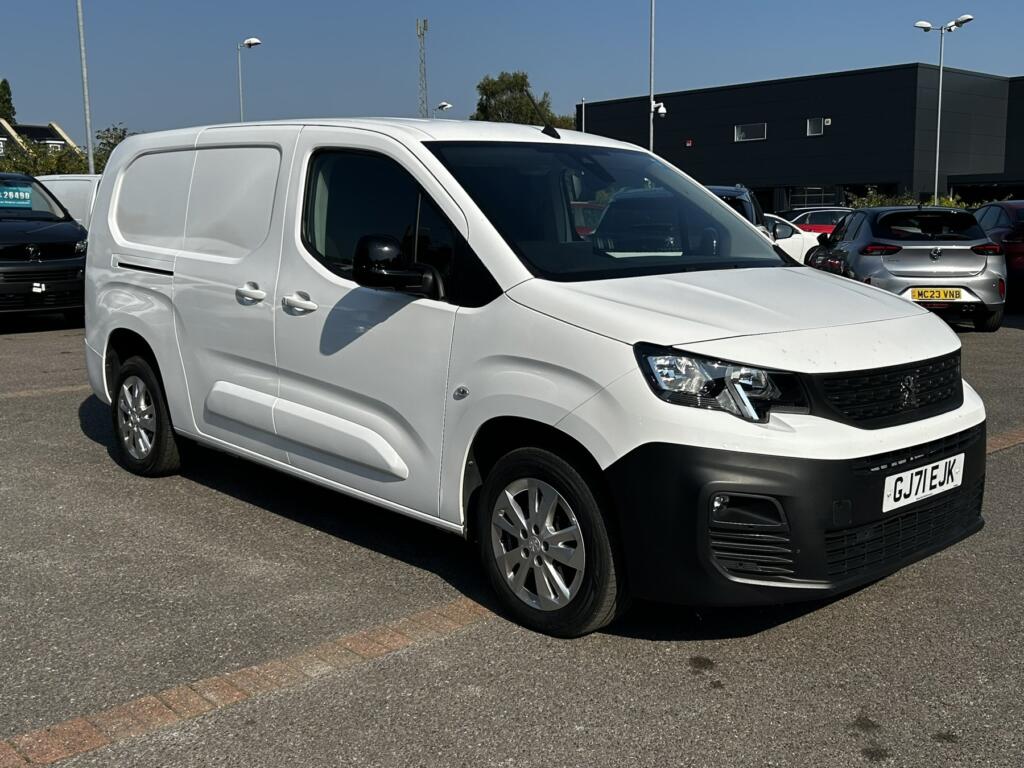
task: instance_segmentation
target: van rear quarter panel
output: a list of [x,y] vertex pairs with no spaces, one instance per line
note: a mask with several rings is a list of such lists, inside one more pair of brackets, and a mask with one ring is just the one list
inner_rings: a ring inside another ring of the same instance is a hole
[[[126,262],[173,271],[176,250],[170,248],[130,242],[123,237],[117,227],[116,220],[125,172],[137,158],[150,152],[191,148],[198,134],[198,128],[129,137],[112,154],[104,173],[104,183],[99,184],[89,231],[86,276],[86,343],[96,354],[105,357],[110,336],[117,328],[133,331],[146,340],[154,353],[166,391],[171,418],[177,428],[195,432],[195,426],[188,408],[183,371],[175,340],[171,275],[117,268],[114,264]],[[161,216],[157,198],[134,195],[132,202],[136,206],[149,205],[153,216]],[[113,383],[104,380],[96,395],[106,402],[108,389]]]

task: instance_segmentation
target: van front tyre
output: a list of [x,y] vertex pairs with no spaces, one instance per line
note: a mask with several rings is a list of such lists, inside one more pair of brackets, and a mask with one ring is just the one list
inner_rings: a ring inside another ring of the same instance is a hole
[[559,637],[577,637],[596,630],[611,622],[625,608],[626,592],[616,548],[610,537],[600,495],[572,465],[551,452],[535,448],[520,448],[501,457],[488,474],[479,497],[477,513],[480,552],[485,570],[502,605],[517,622],[539,632]]
[[153,477],[175,473],[180,467],[179,448],[170,418],[162,386],[150,363],[143,357],[135,356],[129,358],[121,364],[116,376],[111,408],[112,423],[116,446],[116,458],[125,468],[138,475]]

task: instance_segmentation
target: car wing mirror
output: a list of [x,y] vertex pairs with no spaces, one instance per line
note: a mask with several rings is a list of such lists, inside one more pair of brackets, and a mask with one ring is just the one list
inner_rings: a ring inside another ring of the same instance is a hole
[[428,265],[416,263],[404,253],[399,242],[393,237],[385,235],[370,235],[361,237],[357,243],[353,264],[353,280],[364,287],[391,289],[405,293],[439,299],[441,287],[436,270]]
[[825,247],[829,247],[831,244],[831,236],[827,233],[820,233],[817,239],[820,246]]

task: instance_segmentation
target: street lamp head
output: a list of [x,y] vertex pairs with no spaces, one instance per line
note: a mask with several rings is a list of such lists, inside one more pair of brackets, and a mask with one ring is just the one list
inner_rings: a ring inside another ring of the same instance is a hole
[[914,25],[914,27],[920,29],[925,32],[929,32],[933,30],[933,26],[930,22],[922,20],[918,20]]
[[438,111],[442,111],[443,112],[451,109],[453,106],[452,104],[446,101],[442,101],[434,108]]
[[957,18],[953,23],[957,27],[961,27],[972,21],[973,21],[974,17],[969,14],[964,14]]
[[254,37],[250,37],[241,42],[241,46],[248,48],[252,48],[261,45],[262,41],[258,38]]

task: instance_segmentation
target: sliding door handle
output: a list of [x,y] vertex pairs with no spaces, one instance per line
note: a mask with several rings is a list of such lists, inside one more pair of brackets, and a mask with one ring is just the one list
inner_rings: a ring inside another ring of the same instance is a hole
[[257,283],[253,282],[248,282],[243,286],[235,289],[236,298],[244,303],[254,303],[259,302],[266,298],[266,292],[260,289]]

